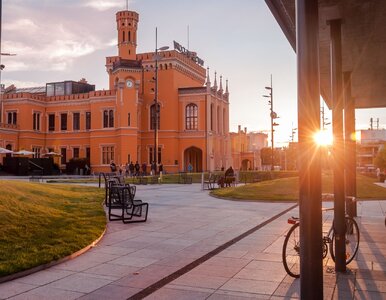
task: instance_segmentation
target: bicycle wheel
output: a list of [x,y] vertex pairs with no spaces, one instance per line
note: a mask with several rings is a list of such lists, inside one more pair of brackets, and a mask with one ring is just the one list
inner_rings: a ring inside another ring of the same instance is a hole
[[[346,264],[349,264],[354,258],[358,250],[360,237],[359,228],[356,221],[352,218],[347,216],[345,218],[345,224],[346,230],[345,228],[346,252]],[[335,235],[333,231],[332,236],[332,240],[330,246],[330,251],[333,261],[335,261],[335,251],[334,247],[335,241]]]
[[283,264],[286,271],[291,277],[298,278],[300,277],[300,240],[299,223],[295,223],[290,229],[287,234],[284,241],[283,245],[282,256]]

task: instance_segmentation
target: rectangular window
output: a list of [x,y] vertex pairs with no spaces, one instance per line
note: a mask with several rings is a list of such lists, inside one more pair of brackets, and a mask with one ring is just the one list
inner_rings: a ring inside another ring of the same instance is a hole
[[103,147],[102,148],[102,164],[106,165],[109,164],[110,164],[111,160],[114,160],[114,146],[105,146]]
[[67,130],[67,113],[62,113],[61,116],[61,130]]
[[112,110],[104,110],[103,113],[103,128],[113,128],[114,126],[114,111]]
[[55,131],[55,114],[49,114],[48,118],[49,120],[49,131]]
[[128,126],[131,126],[131,115],[132,114],[128,113]]
[[61,83],[55,83],[55,96],[65,95],[65,93],[64,82],[59,82]]
[[114,112],[115,111],[111,110],[109,112],[109,127],[112,128],[114,127]]
[[7,117],[7,124],[11,124],[16,125],[17,123],[17,113],[15,112],[8,112]]
[[86,150],[86,157],[88,160],[89,162],[91,158],[91,156],[90,147],[87,147]]
[[[149,163],[152,163],[154,160],[153,147],[150,147],[149,150]],[[157,163],[161,163],[162,159],[161,154],[161,147],[158,147],[158,155],[157,159],[158,159]]]
[[73,113],[73,128],[74,132],[75,130],[79,130],[80,128],[80,113]]
[[73,158],[79,158],[79,148],[73,148]]
[[62,148],[60,149],[61,157],[61,163],[62,165],[66,164],[67,159],[66,158],[66,148]]
[[38,112],[34,112],[33,115],[33,130],[41,131],[40,130],[40,113]]
[[91,112],[86,112],[85,116],[86,120],[85,119],[86,123],[85,121],[86,125],[86,130],[90,130],[91,128]]
[[33,147],[32,150],[33,153],[34,151],[33,158],[40,158],[41,150],[41,148],[37,147]]

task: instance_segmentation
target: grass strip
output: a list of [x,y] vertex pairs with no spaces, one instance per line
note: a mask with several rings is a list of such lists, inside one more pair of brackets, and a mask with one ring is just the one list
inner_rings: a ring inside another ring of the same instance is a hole
[[91,187],[46,184],[15,181],[6,181],[0,180],[0,228],[0,276],[8,275],[50,262],[67,256],[85,247],[100,236],[106,226],[106,218],[101,204],[104,196],[104,190]]
[[[252,200],[275,201],[297,201],[299,197],[298,190],[299,192],[299,181],[298,177],[292,177],[288,178],[284,178],[244,185],[236,187],[217,189],[211,192],[211,194],[217,197],[228,198],[239,200]],[[357,175],[357,199],[386,199],[386,189],[374,184],[377,180],[373,178],[361,175]],[[333,176],[330,172],[322,174],[322,193],[333,193]]]

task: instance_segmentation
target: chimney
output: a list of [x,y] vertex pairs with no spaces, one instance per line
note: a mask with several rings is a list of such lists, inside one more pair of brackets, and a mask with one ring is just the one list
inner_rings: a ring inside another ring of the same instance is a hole
[[244,132],[247,133],[247,127],[244,127]]
[[241,130],[241,125],[238,125],[238,132],[242,131]]

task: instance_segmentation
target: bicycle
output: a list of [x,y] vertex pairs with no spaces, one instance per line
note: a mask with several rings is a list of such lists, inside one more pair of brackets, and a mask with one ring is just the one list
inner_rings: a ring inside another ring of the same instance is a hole
[[[299,226],[300,218],[292,217],[288,219],[288,223],[292,225],[286,236],[283,244],[282,257],[283,264],[286,271],[291,277],[298,278],[300,277],[300,239]],[[359,241],[360,237],[358,223],[351,217],[345,215],[346,237],[346,265],[352,261],[357,253],[359,246]],[[323,259],[327,256],[329,248],[332,260],[335,262],[334,243],[335,237],[333,223],[332,225],[327,234],[328,235],[323,236]],[[333,210],[333,208],[329,209],[324,209],[322,211]]]

